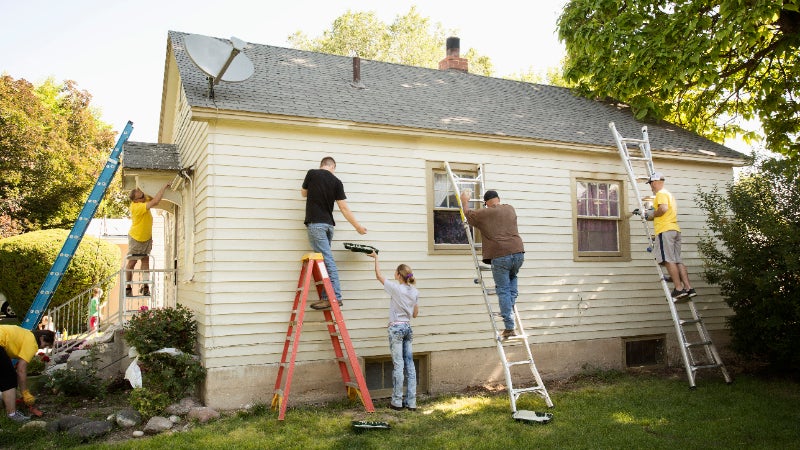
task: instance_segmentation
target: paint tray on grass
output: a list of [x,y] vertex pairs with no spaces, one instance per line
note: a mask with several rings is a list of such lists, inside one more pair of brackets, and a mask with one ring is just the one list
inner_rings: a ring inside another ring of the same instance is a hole
[[373,421],[358,421],[354,420],[352,423],[352,428],[358,433],[370,430],[387,430],[392,428],[387,422]]

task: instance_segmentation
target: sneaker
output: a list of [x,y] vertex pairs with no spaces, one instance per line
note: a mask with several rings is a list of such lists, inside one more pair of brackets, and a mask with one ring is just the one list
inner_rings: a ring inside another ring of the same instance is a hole
[[393,410],[400,411],[404,409],[404,407],[400,406],[396,406],[390,403],[389,406],[389,408]]
[[688,291],[684,289],[685,290],[681,290],[673,289],[672,294],[671,292],[672,297],[675,302],[684,302],[688,300]]
[[691,298],[696,296],[697,294],[695,290],[695,289],[692,288],[687,291],[687,294],[690,299]]
[[9,419],[14,421],[20,423],[26,422],[30,420],[30,417],[23,414],[17,410],[17,411],[11,414],[7,414]]
[[149,285],[144,285],[141,290],[141,295],[147,297],[148,297],[152,294],[150,292]]
[[516,336],[515,330],[513,329],[506,329],[502,332],[501,337],[501,338],[506,339]]
[[128,297],[133,297],[132,290],[131,286],[127,286],[125,290],[125,296]]

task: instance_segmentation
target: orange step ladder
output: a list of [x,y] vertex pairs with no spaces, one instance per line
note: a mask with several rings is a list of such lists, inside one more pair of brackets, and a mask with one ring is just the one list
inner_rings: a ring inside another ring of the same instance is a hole
[[[310,253],[303,256],[303,263],[285,341],[275,386],[275,390],[271,405],[272,410],[279,409],[278,420],[284,420],[298,348],[312,277],[319,297],[323,298],[323,291],[329,299],[336,299],[321,253]],[[374,412],[374,407],[339,306],[336,301],[331,301],[331,308],[322,310],[348,397],[351,401],[360,398],[367,412]],[[356,381],[352,383],[351,372]]]

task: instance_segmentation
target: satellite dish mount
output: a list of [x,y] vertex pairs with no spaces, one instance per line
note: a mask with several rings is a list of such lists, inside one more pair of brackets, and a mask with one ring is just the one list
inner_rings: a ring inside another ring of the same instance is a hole
[[242,52],[247,46],[243,40],[234,37],[228,42],[206,36],[191,34],[184,37],[185,48],[192,62],[207,75],[208,85],[208,97],[214,99],[214,88],[220,81],[233,82],[245,81],[253,75],[254,67],[249,58]]

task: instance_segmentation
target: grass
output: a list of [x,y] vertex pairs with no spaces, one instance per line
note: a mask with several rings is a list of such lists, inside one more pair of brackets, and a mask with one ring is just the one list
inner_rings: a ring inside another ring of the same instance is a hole
[[[302,449],[527,449],[710,449],[775,449],[796,448],[800,433],[800,385],[792,381],[740,375],[731,386],[712,377],[699,378],[697,390],[690,390],[685,380],[661,375],[606,372],[576,378],[549,389],[556,408],[548,409],[540,397],[525,394],[518,400],[518,408],[553,413],[553,421],[546,425],[521,423],[511,420],[508,395],[482,392],[433,398],[421,402],[418,412],[388,410],[385,400],[376,402],[376,414],[365,413],[362,406],[342,403],[312,406],[290,407],[283,422],[277,420],[277,414],[264,405],[184,432],[130,440],[112,444],[98,442],[80,447],[88,449]],[[64,440],[65,436],[39,432],[8,442],[0,437],[0,447],[11,444],[18,448],[44,449],[67,448],[79,445],[73,440]],[[387,421],[391,430],[373,430],[356,433],[351,427],[351,420]]]

